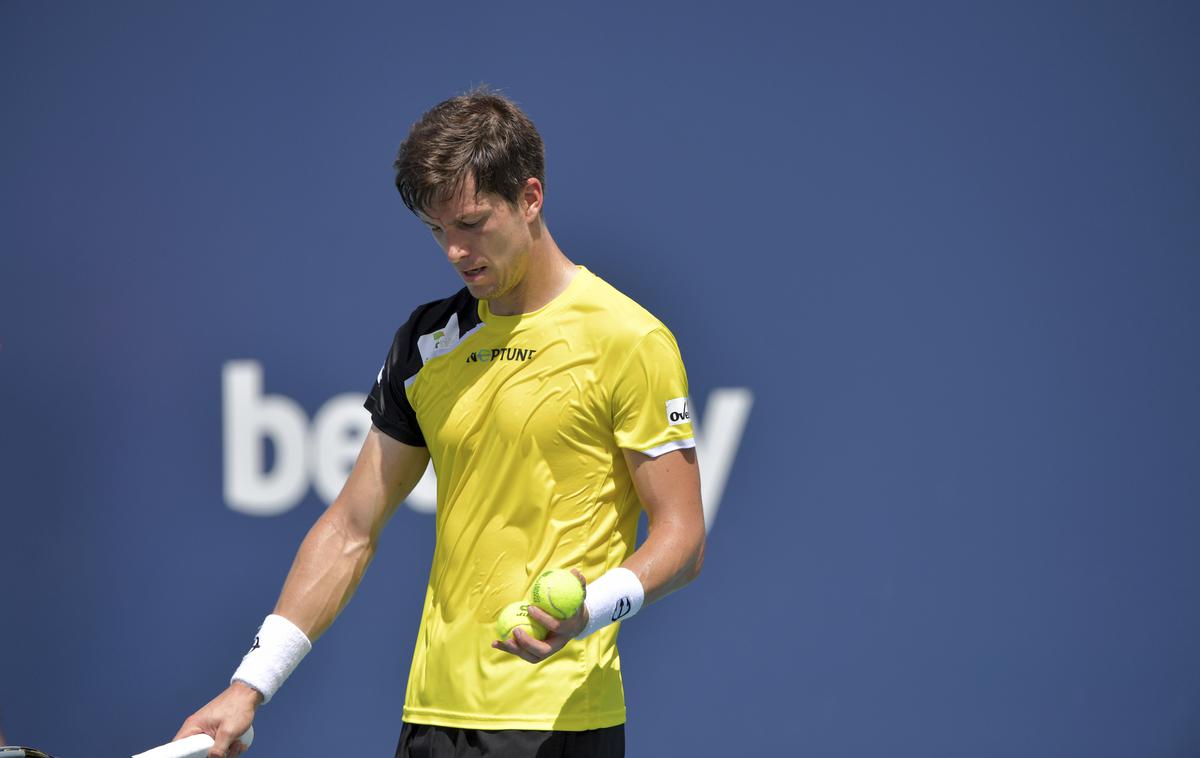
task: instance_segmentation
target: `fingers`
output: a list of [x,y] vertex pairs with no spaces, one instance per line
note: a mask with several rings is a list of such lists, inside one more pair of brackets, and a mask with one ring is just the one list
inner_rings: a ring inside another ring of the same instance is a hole
[[530,618],[537,622],[547,629],[548,636],[556,634],[559,630],[561,621],[547,613],[537,606],[531,603],[527,609]]
[[231,740],[228,735],[222,735],[219,733],[214,739],[214,744],[208,754],[208,758],[230,758],[233,754],[230,749]]
[[562,647],[561,643],[556,647],[550,642],[538,640],[527,633],[523,629],[518,627],[514,631],[513,638],[519,647],[530,654],[539,662],[552,654]]
[[501,641],[493,642],[492,647],[520,658],[530,663],[534,664],[539,663],[541,659],[537,658],[530,652],[519,646],[514,640],[514,637]]
[[212,736],[214,744],[206,754],[211,758],[234,758],[246,751],[247,747],[239,738],[247,732],[253,720],[259,696],[247,697],[246,693],[232,685],[187,719],[172,741],[204,733]]
[[583,629],[587,623],[584,606],[582,604],[574,616],[566,619],[557,619],[531,603],[528,608],[529,617],[546,627],[548,631],[547,642],[554,643],[558,642],[557,638],[563,638],[562,644],[556,644],[555,650],[560,649],[568,641],[575,638]]
[[246,745],[239,739],[233,741],[230,745],[227,753],[226,758],[235,758],[245,752],[247,749]]
[[197,734],[204,733],[203,729],[197,725],[189,718],[181,727],[179,731],[174,736],[171,741],[176,741]]
[[235,733],[226,731],[223,729],[218,731],[217,735],[214,739],[214,744],[208,753],[209,758],[235,758],[247,750],[246,745],[239,739]]
[[518,627],[514,630],[510,638],[492,643],[492,647],[514,655],[530,663],[536,664],[541,662],[562,648],[568,638],[564,638],[560,636],[548,636],[546,641],[537,640]]
[[571,572],[580,582],[584,589],[586,598],[586,591],[587,583],[586,579],[580,570],[576,568],[572,568]]
[[221,725],[214,738],[214,745],[209,754],[212,758],[235,758],[248,750],[249,745],[243,742],[242,738],[247,736],[253,719],[240,718],[236,715],[231,718],[227,718]]

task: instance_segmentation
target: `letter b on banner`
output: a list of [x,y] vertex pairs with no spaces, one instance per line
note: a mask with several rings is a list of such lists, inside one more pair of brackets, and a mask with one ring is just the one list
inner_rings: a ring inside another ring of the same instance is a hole
[[[253,515],[270,516],[286,511],[304,496],[308,486],[304,455],[307,421],[304,412],[294,400],[282,395],[262,396],[262,367],[254,360],[227,363],[223,372],[224,477],[226,502],[235,510]],[[274,464],[270,470],[265,470],[265,440],[270,440],[274,447]]]
[[[305,497],[311,478],[318,495],[327,503],[337,496],[355,459],[370,426],[370,417],[362,407],[363,396],[350,393],[339,395],[326,402],[315,415],[310,434],[307,416],[297,402],[283,395],[263,395],[263,369],[257,361],[235,361],[226,364],[223,371],[224,497],[230,509],[253,516],[274,516],[290,510]],[[265,442],[274,446],[274,461],[269,470],[266,466]]]

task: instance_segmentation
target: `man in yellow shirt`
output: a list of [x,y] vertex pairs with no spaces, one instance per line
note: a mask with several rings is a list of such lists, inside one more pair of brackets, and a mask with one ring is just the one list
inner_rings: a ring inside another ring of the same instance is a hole
[[[424,222],[466,285],[458,294],[418,307],[397,333],[366,404],[374,423],[344,488],[302,543],[279,599],[226,690],[185,722],[176,738],[205,731],[214,736],[213,758],[235,756],[243,749],[237,738],[348,601],[373,555],[378,535],[432,458],[438,477],[437,540],[405,702],[398,756],[623,756],[625,711],[616,644],[617,623],[695,578],[703,560],[704,528],[685,373],[674,337],[655,317],[595,275],[570,261],[556,245],[543,219],[544,165],[542,140],[524,112],[502,96],[480,89],[437,105],[412,127],[396,158],[397,185],[404,203]],[[494,620],[502,607],[525,596],[543,569],[569,566],[588,582],[585,603],[576,616],[559,621],[531,606],[530,614],[550,631],[543,641],[517,630],[503,642],[494,640]],[[637,519],[644,507],[651,527],[646,541],[635,549]]]

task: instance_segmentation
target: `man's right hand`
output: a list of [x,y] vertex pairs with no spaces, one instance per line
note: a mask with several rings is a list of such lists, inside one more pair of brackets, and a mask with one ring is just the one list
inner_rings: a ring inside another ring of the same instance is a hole
[[215,744],[208,754],[210,758],[234,758],[244,752],[247,747],[237,739],[250,727],[257,709],[263,698],[261,693],[240,681],[235,681],[223,692],[187,719],[172,741],[203,733],[213,737]]

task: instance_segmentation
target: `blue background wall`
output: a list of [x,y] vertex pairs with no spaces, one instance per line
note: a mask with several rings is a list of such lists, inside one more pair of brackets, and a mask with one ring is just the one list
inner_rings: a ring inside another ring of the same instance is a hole
[[[405,212],[391,185],[390,160],[408,125],[433,103],[483,81],[503,89],[529,111],[548,142],[548,222],[565,251],[657,312],[680,339],[700,417],[717,388],[749,388],[754,399],[710,536],[707,568],[698,583],[647,611],[623,631],[631,755],[1180,756],[1200,752],[1200,51],[1195,3],[724,3],[460,5],[260,2],[51,4],[0,2],[0,540],[0,721],[9,739],[71,756],[128,755],[169,738],[188,714],[220,690],[274,599],[298,541],[325,504],[314,491],[277,517],[252,517],[231,509],[223,493],[222,369],[234,359],[258,362],[268,394],[293,398],[310,418],[336,394],[367,391],[395,328],[414,306],[460,286],[426,232]],[[257,756],[314,755],[313,742],[358,755],[391,756],[432,544],[432,517],[401,508],[356,599],[258,721]]]

